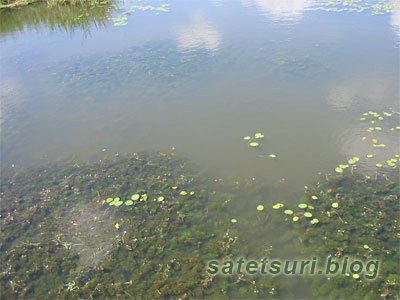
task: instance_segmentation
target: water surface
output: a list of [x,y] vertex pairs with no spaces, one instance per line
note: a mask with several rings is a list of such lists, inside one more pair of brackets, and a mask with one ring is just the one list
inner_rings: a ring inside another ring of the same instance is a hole
[[[238,181],[257,182],[264,187],[257,198],[246,199],[250,212],[259,201],[271,204],[281,200],[295,202],[307,186],[315,184],[319,173],[334,173],[335,166],[354,156],[364,157],[373,151],[376,157],[361,166],[365,171],[374,174],[375,164],[398,153],[398,130],[375,133],[388,146],[378,151],[362,141],[362,137],[372,137],[360,119],[363,113],[370,111],[399,111],[399,58],[400,24],[399,10],[392,12],[378,11],[362,1],[365,10],[360,12],[347,8],[343,11],[328,11],[322,2],[308,0],[280,1],[245,0],[241,1],[129,1],[117,3],[118,8],[106,6],[88,10],[69,8],[48,9],[38,4],[21,10],[0,12],[1,163],[14,168],[36,165],[73,155],[78,160],[94,160],[119,153],[173,149],[195,163],[212,178],[231,183]],[[258,148],[250,148],[243,137],[259,132],[265,135]],[[393,118],[378,123],[386,129],[395,127],[399,122],[396,113]],[[242,206],[234,213],[248,214],[247,208]],[[277,159],[270,159],[269,154],[277,154]],[[153,6],[144,10],[143,5]]]

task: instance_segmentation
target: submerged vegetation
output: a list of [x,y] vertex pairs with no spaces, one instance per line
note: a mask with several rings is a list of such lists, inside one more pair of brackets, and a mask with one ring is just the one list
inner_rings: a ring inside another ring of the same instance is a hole
[[[335,276],[329,279],[321,277],[311,278],[313,295],[317,297],[328,297],[334,299],[376,299],[380,297],[398,299],[400,295],[400,277],[398,273],[400,254],[398,250],[399,235],[399,195],[400,189],[398,173],[376,179],[359,175],[335,176],[306,191],[306,195],[301,201],[308,204],[299,204],[299,208],[310,209],[310,205],[313,209],[303,215],[303,210],[294,209],[294,214],[299,217],[298,221],[292,225],[302,245],[302,255],[325,257],[330,256],[338,260],[345,256],[356,257],[366,260],[372,259],[381,261],[380,272],[377,280],[369,282],[361,280],[359,275],[349,277],[351,273],[344,276]],[[281,216],[289,223],[296,220]],[[319,219],[308,220],[312,215]],[[318,199],[314,199],[311,195],[318,195]]]
[[[75,164],[60,162],[24,171],[15,171],[3,176],[1,186],[2,204],[0,214],[2,232],[0,242],[0,293],[9,300],[22,297],[39,299],[102,298],[229,297],[259,298],[293,296],[281,278],[232,276],[228,277],[211,277],[204,272],[207,260],[245,255],[256,257],[281,255],[272,251],[272,245],[281,245],[290,240],[296,245],[298,253],[307,258],[311,255],[339,257],[349,255],[364,259],[372,258],[381,259],[382,264],[378,279],[368,283],[358,276],[314,277],[308,279],[314,296],[345,299],[356,294],[358,298],[376,298],[383,293],[387,299],[399,297],[400,280],[398,274],[398,197],[400,189],[397,173],[372,178],[358,174],[332,175],[306,192],[297,205],[279,203],[267,207],[259,203],[249,217],[239,216],[244,196],[258,198],[261,187],[239,183],[229,187],[218,184],[195,171],[195,167],[171,153],[153,154],[132,154],[103,160],[97,163]],[[275,233],[280,233],[266,249],[265,237]],[[232,218],[233,206],[237,217]]]
[[[3,178],[1,187],[2,201],[1,216],[1,294],[8,299],[21,297],[41,299],[65,298],[128,297],[160,298],[189,296],[193,297],[237,295],[239,289],[242,296],[254,295],[255,282],[242,278],[212,278],[205,276],[204,267],[208,259],[229,255],[238,238],[238,230],[229,227],[237,221],[228,217],[226,208],[232,196],[207,184],[208,180],[193,172],[186,162],[169,153],[154,155],[129,155],[92,164],[68,166],[50,165],[24,172],[17,172]],[[257,283],[257,289],[264,294],[279,287],[271,278],[265,278]]]

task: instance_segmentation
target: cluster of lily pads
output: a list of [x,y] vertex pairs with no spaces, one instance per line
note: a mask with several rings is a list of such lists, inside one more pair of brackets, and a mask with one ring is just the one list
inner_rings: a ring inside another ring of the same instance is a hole
[[[369,111],[362,114],[361,121],[367,121],[367,118],[373,118],[370,121],[371,124],[375,124],[376,121],[383,121],[386,117],[390,117],[394,115],[400,113],[394,111],[390,112],[385,111],[381,114],[373,111]],[[349,166],[355,167],[357,162],[360,160],[359,157],[354,157],[349,159],[347,164],[341,164],[334,169],[336,173],[342,174],[345,169],[351,167]],[[398,167],[396,163],[398,163],[400,156],[399,154],[395,154],[391,159],[386,160],[386,163],[389,167],[396,168]],[[377,138],[372,138],[371,140],[373,148],[385,148],[387,144],[379,143]],[[377,131],[381,131],[382,127],[377,126],[375,127],[369,127],[367,131],[370,132]],[[374,165],[378,168],[382,168],[385,164],[379,162]],[[375,157],[375,154],[367,154],[365,158],[371,158]],[[400,126],[397,126],[390,129],[392,131],[400,129]],[[364,141],[368,139],[365,135],[362,139]]]
[[[137,10],[142,11],[157,11],[156,15],[160,13],[158,12],[169,12],[168,4],[161,4],[160,6],[154,7],[156,6],[146,5],[136,5],[129,7],[131,8],[121,13],[124,15],[128,15],[137,11]],[[124,26],[128,24],[127,22],[126,22],[128,18],[125,16],[121,17],[109,18],[114,22],[113,26]]]
[[[250,137],[252,136],[247,136],[243,137],[243,140],[247,141],[249,146],[252,147],[259,147],[259,142],[255,140],[259,140],[264,138],[264,134],[260,133],[255,133],[254,138]],[[278,156],[275,154],[269,154],[268,156],[271,158],[275,158]]]
[[359,157],[353,157],[348,160],[348,164],[341,164],[337,167],[335,168],[335,172],[339,173],[343,173],[343,170],[350,167],[350,165],[355,166],[356,163],[360,160]]
[[395,7],[393,2],[389,0],[374,0],[370,1],[362,0],[328,0],[326,1],[318,1],[317,4],[321,5],[313,9],[326,11],[331,12],[352,12],[361,13],[365,11],[370,11],[372,15],[378,15],[387,13],[391,13],[395,12]]
[[[244,139],[242,140],[248,141],[248,145],[251,147],[258,147],[259,145],[259,143],[253,140],[251,136],[246,136],[242,138]],[[261,133],[255,133],[254,138],[255,139],[263,139],[264,137],[265,136]]]
[[[361,118],[359,119],[362,121],[367,121],[367,118],[373,118],[370,121],[371,124],[375,124],[376,121],[383,121],[386,117],[390,117],[394,115],[394,114],[398,114],[398,112],[393,111],[389,113],[385,111],[381,114],[378,113],[373,111],[369,111],[364,113],[363,113]],[[396,163],[397,163],[400,156],[399,154],[396,154],[395,157],[386,160],[386,164],[391,167],[393,168],[397,168],[398,167]],[[386,145],[382,143],[378,143],[378,139],[376,138],[372,138],[371,140],[373,148],[382,148],[386,147]],[[378,131],[382,130],[382,127],[369,127],[367,131],[370,132],[377,130]],[[398,126],[390,128],[391,131],[398,130],[400,129],[400,126]],[[376,163],[376,167],[381,168],[385,165],[382,163]],[[372,158],[376,155],[372,154],[367,154],[366,157],[368,158]],[[367,137],[363,136],[361,140],[367,140]]]
[[[293,223],[299,221],[300,217],[303,216],[306,218],[312,218],[313,214],[309,211],[304,211],[306,212],[301,211],[296,213],[292,210],[290,209],[286,209],[283,211],[285,215],[292,216]],[[299,205],[298,203],[298,208],[302,209],[315,210],[314,206],[306,204],[307,203],[300,203]],[[271,207],[276,210],[283,208],[285,205],[281,203],[277,203]],[[319,221],[316,217],[310,220],[311,225],[312,224],[316,224],[320,222]],[[316,196],[311,197],[315,200],[319,198]]]
[[[111,197],[106,199],[105,202],[111,206],[115,206],[118,207],[125,203],[125,205],[130,206],[134,205],[134,201],[138,201],[140,202],[147,201],[148,197],[149,196],[145,193],[142,194],[138,193],[134,193],[128,200],[124,201],[123,201],[118,197],[113,198]],[[183,190],[181,191],[180,191],[179,195],[184,196],[188,195],[193,195],[195,194],[194,190],[189,193]],[[159,202],[163,202],[166,198],[163,196],[158,196],[155,200]],[[178,189],[178,187],[173,185],[172,189],[174,190]]]

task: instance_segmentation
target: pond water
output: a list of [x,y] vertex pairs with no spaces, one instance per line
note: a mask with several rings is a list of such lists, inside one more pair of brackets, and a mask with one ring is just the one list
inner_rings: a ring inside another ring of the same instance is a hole
[[[251,195],[239,190],[224,189],[242,200],[228,211],[239,220],[252,218],[255,206],[261,202],[269,207],[277,202],[296,203],[304,193],[305,186],[313,186],[323,174],[335,174],[335,168],[354,156],[363,158],[359,168],[366,175],[375,175],[379,164],[399,153],[399,74],[400,13],[396,2],[379,1],[255,0],[227,1],[221,0],[199,1],[143,1],[118,2],[88,9],[69,7],[48,8],[40,4],[9,11],[0,11],[1,164],[7,169],[19,169],[73,157],[76,162],[93,161],[125,153],[172,151],[194,163],[212,181],[225,183],[231,186],[242,182],[258,185],[257,191]],[[311,292],[300,279],[292,279],[282,296],[301,288],[298,296],[310,297]],[[263,242],[285,233],[284,228],[277,232],[250,234]],[[380,113],[384,117],[371,124],[370,119],[360,120],[367,111]],[[295,254],[289,238],[280,244],[282,253]],[[251,136],[260,146],[252,148],[244,136]],[[383,147],[373,147],[370,140],[374,138],[383,143]],[[254,133],[263,133],[263,139],[254,139]],[[369,154],[375,155],[370,160],[364,159]]]

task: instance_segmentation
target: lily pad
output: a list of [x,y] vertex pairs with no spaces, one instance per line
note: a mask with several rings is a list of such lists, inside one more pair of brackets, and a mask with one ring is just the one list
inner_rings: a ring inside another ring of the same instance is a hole
[[343,169],[339,167],[336,167],[335,170],[337,173],[343,173]]
[[164,197],[163,196],[159,196],[157,200],[160,202],[164,201]]
[[369,249],[369,246],[365,244],[366,245],[363,245],[364,250],[365,249]]
[[115,224],[115,228],[118,229],[120,228],[120,226],[117,222],[117,224]]
[[284,206],[284,204],[280,203],[276,203],[278,204],[273,205],[273,209],[278,209]]
[[260,139],[264,137],[265,136],[261,133],[256,133],[255,136],[256,139]]
[[358,157],[354,157],[348,160],[349,165],[350,164],[354,164],[359,161],[359,158]]
[[319,223],[319,220],[316,218],[312,219],[310,222],[311,224],[315,224]]
[[257,208],[258,211],[263,211],[264,210],[264,206],[262,205],[258,205]]
[[293,219],[294,222],[296,222],[300,219],[299,218],[298,216],[294,216]]
[[106,201],[108,203],[110,203],[115,199],[111,198],[107,198]]
[[319,199],[318,198],[317,196],[313,195],[311,198],[315,200]]
[[259,145],[260,144],[256,142],[252,142],[248,145],[251,147],[258,147]]
[[274,158],[276,158],[278,156],[274,154],[270,154],[269,157]]
[[123,201],[114,201],[114,206],[117,206],[118,207],[122,205],[123,203]]
[[129,206],[133,205],[134,202],[131,200],[127,200],[126,202],[125,200],[125,205]]
[[188,194],[187,193],[186,191],[182,191],[181,190],[180,195],[184,196]]
[[339,207],[339,203],[335,202],[333,203],[332,204],[333,209],[334,208],[338,208]]
[[376,167],[380,167],[378,168],[383,167],[383,164],[379,163],[378,163],[377,162]]
[[138,200],[139,200],[140,196],[140,194],[135,194],[131,196],[131,199],[135,201]]
[[310,218],[312,217],[312,214],[309,212],[305,212],[304,215],[305,217]]
[[293,213],[293,211],[289,209],[287,210],[286,210],[283,212],[287,215],[292,215]]
[[246,136],[242,138],[245,140],[250,140],[252,138],[250,136]]
[[231,219],[232,224],[233,223],[237,223],[237,219]]
[[298,205],[298,207],[303,209],[306,208],[307,208],[307,204],[303,203],[302,203]]

